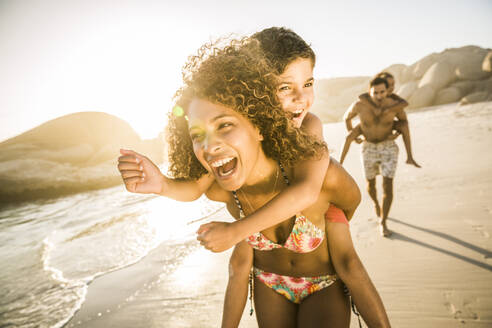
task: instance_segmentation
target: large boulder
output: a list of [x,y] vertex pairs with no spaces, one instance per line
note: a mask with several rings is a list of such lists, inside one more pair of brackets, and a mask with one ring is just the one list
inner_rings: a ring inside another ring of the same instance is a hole
[[443,89],[438,92],[435,100],[434,101],[434,105],[439,105],[457,102],[462,98],[462,95],[459,89],[455,87],[450,87]]
[[482,68],[485,57],[488,53],[483,49],[479,50],[475,49],[465,53],[462,61],[458,65],[456,69],[456,73],[457,77],[461,80],[480,80],[489,77],[492,73],[488,71],[484,71]]
[[[384,69],[383,71],[391,73],[394,76],[396,84],[397,85],[400,84],[401,84],[402,75],[403,71],[407,68],[407,65],[403,64],[394,64]],[[396,88],[396,86],[395,85],[395,90]]]
[[408,100],[409,104],[409,108],[418,108],[430,106],[432,105],[434,100],[436,96],[436,92],[434,88],[433,87],[429,85],[424,85],[426,86],[421,87],[416,90],[415,91]]
[[441,53],[437,62],[444,62],[448,64],[452,67],[454,73],[459,64],[463,61],[466,56],[464,53],[463,49],[459,48],[453,48],[451,49],[446,49],[445,51]]
[[466,95],[472,93],[474,90],[477,83],[475,82],[477,81],[458,81],[450,85],[450,87],[454,87],[460,90],[460,92],[462,95]]
[[368,77],[351,77],[349,78],[338,78],[319,80],[315,85],[315,92],[316,96],[311,111],[320,117],[325,122],[339,121],[351,103],[357,100],[359,95],[360,94],[367,91],[370,78]]
[[323,79],[317,80],[314,86],[314,89],[317,99],[326,97],[331,98],[339,95],[347,89],[360,84],[366,84],[367,89],[368,88],[370,77],[364,76],[362,77],[347,77],[337,78]]
[[486,92],[490,94],[492,94],[492,77],[488,78],[490,79],[479,80],[481,81],[475,81],[473,91],[475,92],[479,92],[481,91]]
[[432,86],[435,90],[439,90],[444,87],[448,86],[448,85],[456,80],[456,76],[453,70],[453,68],[449,63],[443,62],[436,62],[429,68],[422,78],[419,83],[419,88],[428,85]]
[[406,83],[401,86],[400,87],[396,93],[401,97],[405,99],[409,99],[412,95],[417,89],[418,87],[418,83],[415,81],[411,81]]
[[467,60],[467,58],[470,54],[474,54],[481,53],[484,55],[484,49],[476,46],[465,46],[458,48],[450,48],[445,50],[439,54],[438,62],[445,62],[451,65],[455,70],[462,62]]
[[462,98],[460,102],[460,105],[465,105],[470,104],[487,101],[489,97],[489,94],[486,92],[480,91],[482,92],[476,92],[468,95]]
[[402,71],[400,77],[400,81],[397,81],[402,85],[408,82],[416,80],[415,79],[413,72],[414,67],[412,66],[406,66]]
[[489,51],[485,57],[482,63],[482,70],[486,72],[492,72],[492,51]]
[[418,79],[422,78],[429,68],[435,63],[438,58],[437,54],[433,53],[423,58],[417,62],[413,65],[413,76]]

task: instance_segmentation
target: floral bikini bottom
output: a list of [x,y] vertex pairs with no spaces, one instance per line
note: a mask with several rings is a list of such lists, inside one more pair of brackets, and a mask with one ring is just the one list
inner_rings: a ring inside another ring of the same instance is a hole
[[266,285],[285,297],[290,301],[297,304],[301,303],[306,297],[331,285],[337,280],[337,275],[326,275],[311,277],[292,277],[266,272],[253,266],[253,272],[255,277]]

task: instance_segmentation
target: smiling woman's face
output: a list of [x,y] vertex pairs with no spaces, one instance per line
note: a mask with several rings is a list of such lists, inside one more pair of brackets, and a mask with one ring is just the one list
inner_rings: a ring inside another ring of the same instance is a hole
[[213,174],[219,185],[226,190],[236,190],[246,183],[256,166],[259,159],[264,158],[264,154],[261,145],[262,137],[256,128],[244,117],[230,108],[204,100],[195,98],[190,104],[188,110],[188,125],[195,155],[202,165]]

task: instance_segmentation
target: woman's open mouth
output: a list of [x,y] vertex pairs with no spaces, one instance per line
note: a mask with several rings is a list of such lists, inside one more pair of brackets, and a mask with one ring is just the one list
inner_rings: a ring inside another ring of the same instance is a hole
[[230,176],[236,171],[237,163],[237,158],[235,157],[227,157],[210,162],[210,166],[211,166],[213,170],[215,175],[220,178],[226,178]]

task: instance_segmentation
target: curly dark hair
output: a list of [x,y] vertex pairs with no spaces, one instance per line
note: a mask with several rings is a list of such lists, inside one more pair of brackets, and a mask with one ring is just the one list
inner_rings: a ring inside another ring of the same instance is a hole
[[169,172],[174,178],[197,179],[207,172],[195,156],[191,139],[189,134],[186,114],[192,99],[197,98],[205,100],[231,108],[245,117],[258,129],[263,137],[262,148],[266,156],[276,160],[286,166],[293,166],[296,162],[313,158],[319,158],[326,150],[325,143],[294,127],[283,111],[276,95],[277,75],[273,73],[273,69],[264,55],[258,41],[251,38],[243,38],[238,40],[227,41],[225,46],[218,45],[225,40],[206,44],[199,49],[197,55],[189,57],[183,69],[183,80],[184,84],[175,94],[175,104],[183,109],[184,115],[169,114],[168,134],[169,150]]
[[291,62],[299,58],[306,58],[311,60],[313,67],[314,67],[316,59],[315,54],[311,47],[297,34],[291,30],[284,27],[271,27],[263,30],[252,35],[252,38],[257,39],[260,43],[265,55],[275,69],[277,74],[281,74]]

